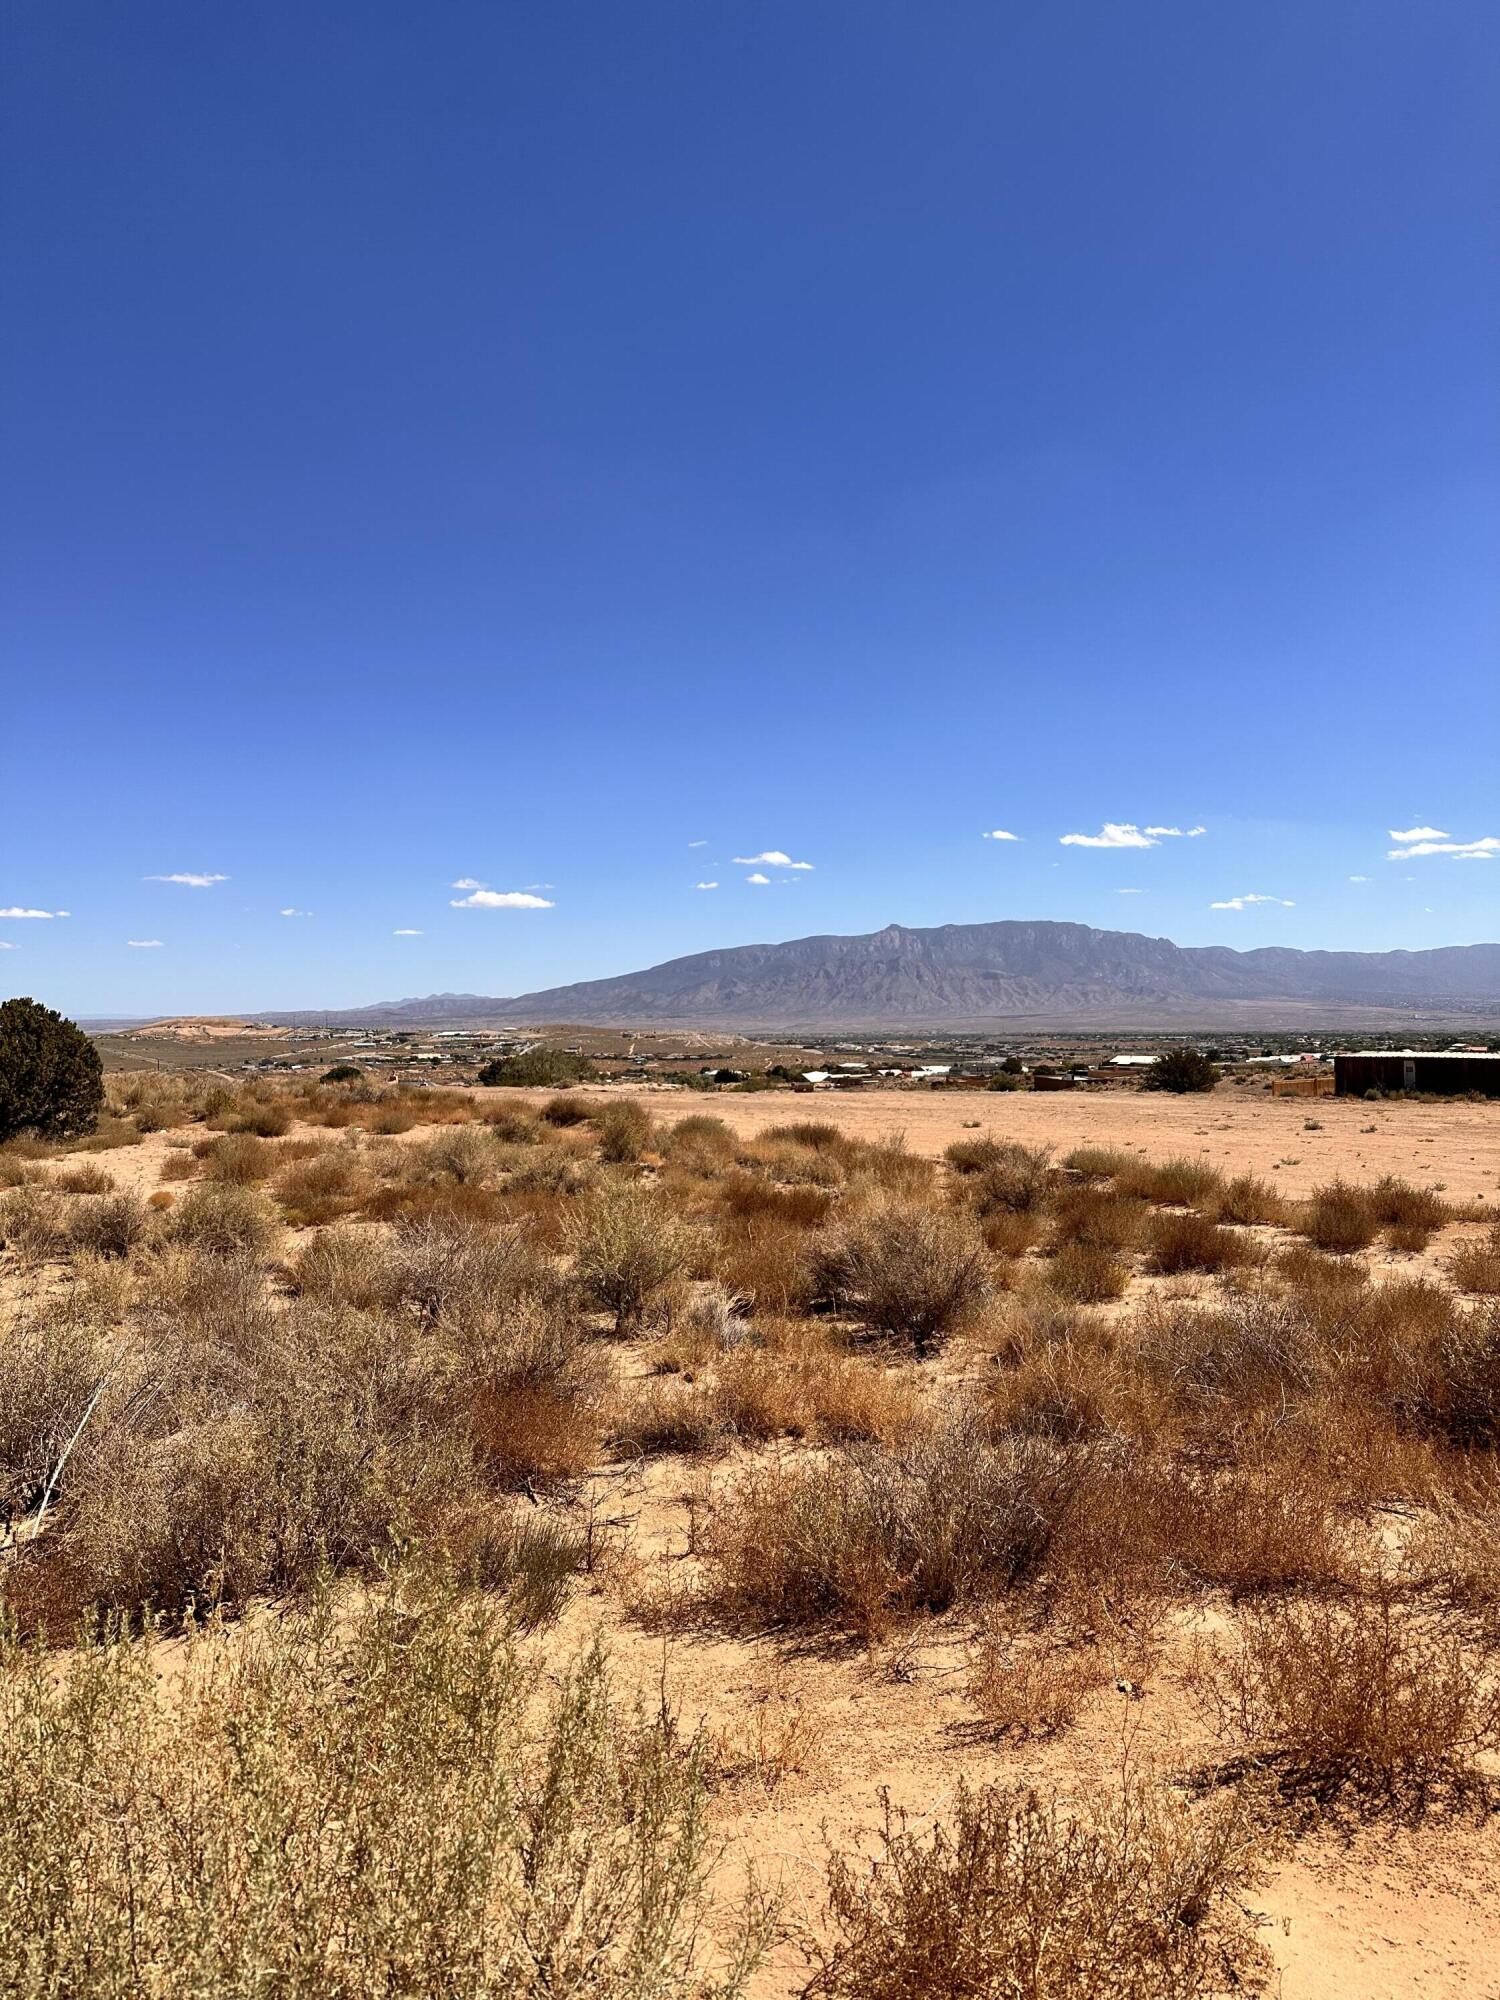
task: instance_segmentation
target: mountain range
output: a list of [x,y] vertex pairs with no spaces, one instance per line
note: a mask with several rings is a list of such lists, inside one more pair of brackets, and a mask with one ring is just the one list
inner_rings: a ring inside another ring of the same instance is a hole
[[691,954],[647,969],[511,997],[445,993],[333,1012],[278,1013],[259,1018],[291,1025],[325,1021],[350,1026],[526,1024],[666,1025],[791,1029],[875,1028],[1148,1027],[1163,1021],[1208,1026],[1375,1022],[1393,1017],[1500,1017],[1500,943],[1373,953],[1179,946],[1169,940],[1054,921],[1000,921],[928,928],[893,926],[863,936],[821,936]]

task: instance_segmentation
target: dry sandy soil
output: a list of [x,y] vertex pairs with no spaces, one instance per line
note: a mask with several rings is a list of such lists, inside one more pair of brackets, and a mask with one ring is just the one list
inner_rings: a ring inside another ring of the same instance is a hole
[[[1003,1745],[977,1732],[964,1687],[968,1634],[955,1622],[929,1621],[914,1638],[866,1653],[702,1629],[648,1629],[622,1612],[618,1579],[607,1574],[571,1607],[557,1636],[559,1654],[602,1625],[619,1673],[653,1702],[663,1682],[688,1724],[703,1720],[730,1775],[718,1795],[727,1887],[751,1864],[811,1917],[821,1881],[825,1834],[845,1848],[870,1839],[883,1786],[915,1818],[943,1813],[959,1780],[1038,1779],[1071,1790],[1107,1780],[1127,1757],[1138,1767],[1178,1773],[1200,1757],[1205,1742],[1182,1683],[1170,1670],[1152,1676],[1141,1699],[1104,1687],[1088,1701],[1079,1726],[1052,1745]],[[863,1139],[902,1133],[911,1149],[934,1156],[971,1128],[1067,1150],[1083,1143],[1134,1148],[1154,1158],[1200,1154],[1226,1170],[1262,1173],[1298,1196],[1338,1174],[1365,1181],[1387,1173],[1445,1186],[1450,1198],[1500,1200],[1500,1107],[1285,1100],[1221,1090],[1211,1098],[1171,1098],[1129,1093],[1032,1095],[886,1092],[807,1096],[642,1092],[661,1119],[710,1112],[744,1135],[792,1118],[824,1119]],[[1269,1990],[1288,2000],[1463,2000],[1500,1996],[1500,1848],[1494,1819],[1478,1815],[1341,1827],[1328,1822],[1282,1851],[1246,1900],[1275,1968]],[[627,1565],[665,1591],[692,1567],[693,1467],[673,1459],[601,1467],[588,1482],[597,1519],[628,1554]],[[100,1157],[121,1187],[155,1188],[169,1134]],[[759,2000],[785,2000],[803,1978],[798,1959],[783,1953],[757,1979]],[[476,1092],[482,1098],[515,1095],[535,1106],[537,1093]]]
[[[1051,1144],[1060,1155],[1079,1145],[1135,1149],[1154,1160],[1197,1155],[1230,1172],[1264,1175],[1295,1197],[1338,1175],[1365,1182],[1390,1173],[1426,1184],[1445,1183],[1449,1200],[1500,1197],[1500,1104],[1367,1102],[1357,1100],[1272,1098],[1268,1093],[1222,1086],[1210,1096],[1181,1096],[1113,1089],[1056,1093],[882,1090],[801,1094],[719,1092],[701,1095],[643,1087],[637,1092],[664,1121],[699,1111],[720,1118],[743,1137],[794,1118],[827,1121],[858,1139],[871,1140],[902,1134],[913,1152],[935,1157],[970,1128],[1030,1145]],[[475,1096],[535,1102],[536,1092],[479,1090]],[[615,1097],[625,1086],[590,1096]]]

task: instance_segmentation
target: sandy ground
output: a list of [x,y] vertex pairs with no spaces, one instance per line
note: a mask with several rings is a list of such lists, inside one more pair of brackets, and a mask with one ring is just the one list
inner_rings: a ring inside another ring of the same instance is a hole
[[[688,1727],[701,1722],[718,1748],[717,1826],[726,1843],[722,1884],[731,1889],[749,1867],[781,1886],[790,1908],[811,1919],[817,1908],[826,1834],[839,1846],[869,1845],[883,1787],[916,1819],[944,1813],[958,1781],[1024,1780],[1075,1792],[1110,1779],[1126,1756],[1135,1767],[1180,1773],[1205,1751],[1202,1727],[1173,1667],[1149,1675],[1139,1701],[1101,1684],[1074,1729],[1050,1745],[999,1743],[980,1732],[964,1686],[971,1632],[959,1621],[935,1621],[872,1655],[703,1629],[651,1630],[622,1611],[620,1573],[609,1569],[571,1607],[556,1638],[559,1659],[595,1627],[603,1627],[620,1678],[653,1704],[664,1682]],[[1308,1102],[1221,1089],[1208,1099],[1118,1093],[1049,1095],[887,1092],[809,1096],[642,1092],[662,1120],[709,1112],[745,1135],[790,1119],[819,1118],[867,1139],[901,1133],[913,1149],[933,1156],[971,1129],[1066,1150],[1084,1143],[1128,1147],[1153,1157],[1202,1156],[1228,1171],[1260,1172],[1296,1196],[1339,1173],[1362,1181],[1390,1173],[1444,1186],[1450,1198],[1500,1200],[1500,1106]],[[1471,1817],[1320,1830],[1285,1848],[1244,1900],[1275,1967],[1267,1990],[1289,2000],[1500,2000],[1500,1845],[1495,1822]],[[587,1483],[596,1519],[631,1572],[661,1592],[691,1572],[694,1466],[671,1458],[600,1467]],[[154,1191],[172,1133],[97,1156],[122,1187]],[[785,1948],[756,1980],[756,2000],[788,2000],[807,1973]]]
[[[1051,1093],[888,1090],[811,1093],[691,1093],[643,1087],[637,1092],[664,1122],[695,1113],[718,1116],[738,1134],[753,1135],[767,1125],[805,1119],[825,1121],[866,1141],[901,1134],[912,1151],[935,1157],[974,1125],[983,1133],[1056,1148],[1059,1156],[1082,1144],[1129,1148],[1153,1159],[1197,1155],[1230,1172],[1262,1174],[1296,1197],[1338,1174],[1364,1182],[1390,1173],[1428,1184],[1443,1182],[1450,1199],[1500,1198],[1500,1104],[1365,1102],[1359,1100],[1272,1098],[1268,1093],[1222,1085],[1210,1095],[1181,1096],[1113,1089]],[[537,1092],[478,1090],[474,1096],[536,1102]],[[610,1098],[629,1085],[584,1094]]]

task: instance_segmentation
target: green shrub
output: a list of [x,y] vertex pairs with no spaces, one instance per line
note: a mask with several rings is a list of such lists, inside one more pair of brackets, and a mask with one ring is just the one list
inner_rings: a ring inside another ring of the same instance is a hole
[[480,1070],[477,1080],[484,1087],[517,1086],[554,1088],[593,1077],[596,1069],[589,1059],[578,1054],[556,1049],[536,1048],[521,1053],[494,1059]]
[[1144,1075],[1143,1085],[1146,1089],[1184,1094],[1211,1091],[1218,1081],[1219,1073],[1217,1066],[1197,1049],[1177,1048],[1162,1053]]
[[13,998],[0,1005],[0,1143],[28,1130],[44,1138],[67,1139],[93,1131],[104,1097],[101,1060],[93,1043],[72,1021],[28,998]]

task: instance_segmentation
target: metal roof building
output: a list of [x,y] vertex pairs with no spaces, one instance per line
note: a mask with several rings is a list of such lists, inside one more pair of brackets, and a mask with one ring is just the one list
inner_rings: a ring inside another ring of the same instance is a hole
[[1340,1096],[1362,1096],[1371,1089],[1385,1093],[1414,1092],[1441,1095],[1477,1095],[1500,1098],[1500,1053],[1366,1050],[1335,1054],[1335,1093]]

